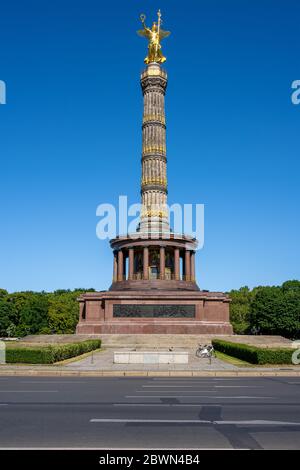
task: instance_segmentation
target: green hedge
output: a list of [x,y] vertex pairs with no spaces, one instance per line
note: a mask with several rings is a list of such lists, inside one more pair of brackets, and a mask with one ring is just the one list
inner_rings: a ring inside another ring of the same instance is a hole
[[86,341],[75,343],[71,343],[59,345],[52,345],[41,347],[32,347],[28,348],[16,347],[6,348],[6,363],[19,363],[42,364],[50,364],[70,358],[75,357],[87,352],[97,349],[101,347],[101,340],[86,340]]
[[292,364],[292,355],[294,350],[287,348],[267,348],[257,347],[239,343],[235,343],[224,341],[225,340],[214,339],[212,342],[215,350],[226,354],[230,356],[235,357],[253,364]]

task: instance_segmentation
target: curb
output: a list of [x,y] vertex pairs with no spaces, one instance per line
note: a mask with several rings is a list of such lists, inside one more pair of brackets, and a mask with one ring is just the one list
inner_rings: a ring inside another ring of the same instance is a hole
[[0,370],[0,376],[19,376],[62,377],[180,377],[184,378],[191,377],[272,377],[276,376],[289,377],[300,377],[300,371],[252,371],[112,371],[106,370],[92,371],[58,370],[44,370],[24,369],[22,370]]

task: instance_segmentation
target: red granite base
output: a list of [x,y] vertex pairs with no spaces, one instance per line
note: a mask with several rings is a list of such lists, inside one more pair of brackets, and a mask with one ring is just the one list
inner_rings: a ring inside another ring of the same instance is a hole
[[141,323],[125,322],[119,323],[113,322],[111,323],[100,323],[102,324],[94,323],[79,323],[76,332],[78,334],[216,334],[221,335],[228,334],[232,334],[232,328],[230,324],[215,324],[211,323],[195,322],[191,324],[181,323],[183,324],[167,323],[159,323],[159,322],[151,324],[147,323]]
[[[154,291],[106,291],[86,293],[79,297],[80,307],[80,319],[76,330],[76,334],[184,334],[232,334],[232,327],[229,320],[229,298],[222,293],[195,291],[163,291],[158,293]],[[121,317],[114,317],[113,312],[114,305],[123,305],[155,305],[159,306],[166,305],[182,306],[195,305],[195,314],[193,318],[177,317],[159,318]]]

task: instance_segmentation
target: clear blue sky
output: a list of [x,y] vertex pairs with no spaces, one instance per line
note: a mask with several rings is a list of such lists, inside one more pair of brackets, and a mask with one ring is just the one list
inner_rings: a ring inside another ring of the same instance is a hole
[[138,80],[146,50],[146,41],[136,35],[140,13],[144,13],[153,20],[158,7],[162,10],[165,28],[173,33],[164,43],[169,81],[166,103],[167,123],[169,202],[205,203],[205,247],[197,255],[197,278],[202,289],[227,290],[245,285],[279,284],[288,279],[300,278],[300,236],[299,141],[300,107],[291,104],[291,82],[300,78],[300,4],[298,0],[159,0],[138,0],[105,2],[97,0],[12,0],[2,2],[0,20],[0,79],[7,83],[7,104],[0,106],[1,203],[0,208],[0,287],[10,290],[51,290],[59,288],[90,287],[105,289],[111,284],[112,256],[109,243],[96,239],[96,206],[103,202],[117,203],[118,194],[128,194],[130,202],[139,202],[142,97]]

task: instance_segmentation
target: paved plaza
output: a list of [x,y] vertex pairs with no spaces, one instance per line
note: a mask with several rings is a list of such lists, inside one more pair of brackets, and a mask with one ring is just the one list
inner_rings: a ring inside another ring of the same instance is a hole
[[[77,361],[73,361],[66,365],[65,367],[72,369],[93,370],[106,370],[119,371],[123,370],[138,371],[152,370],[163,371],[176,370],[180,371],[185,370],[193,371],[202,370],[238,370],[238,367],[217,358],[212,358],[211,362],[208,358],[198,358],[195,354],[195,350],[189,350],[189,364],[114,364],[113,359],[114,353],[114,349],[108,349],[97,352]],[[176,351],[185,351],[185,350],[177,347]],[[130,349],[123,348],[122,351],[130,351]]]

